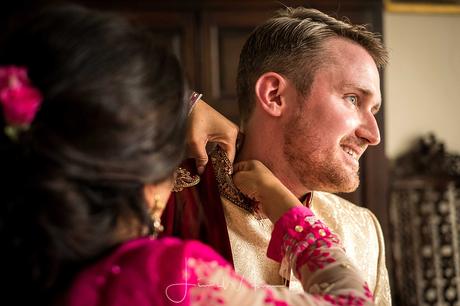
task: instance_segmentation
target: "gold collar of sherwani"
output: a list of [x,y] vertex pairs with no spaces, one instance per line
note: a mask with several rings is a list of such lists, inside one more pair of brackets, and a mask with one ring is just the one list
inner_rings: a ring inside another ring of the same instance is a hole
[[210,153],[210,156],[214,171],[220,195],[234,204],[252,214],[256,212],[253,202],[237,189],[232,180],[233,166],[223,149],[218,146]]
[[[220,195],[234,204],[252,214],[258,219],[264,219],[266,217],[257,207],[253,201],[252,201],[237,189],[232,180],[233,166],[223,149],[218,146],[216,146],[214,150],[210,154],[210,156]],[[310,206],[313,196],[313,192],[306,194],[300,199],[303,205]]]

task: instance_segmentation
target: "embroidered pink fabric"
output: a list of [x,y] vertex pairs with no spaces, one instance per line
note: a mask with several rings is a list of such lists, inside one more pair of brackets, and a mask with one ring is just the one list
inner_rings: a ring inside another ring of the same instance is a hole
[[287,264],[291,267],[298,267],[293,269],[296,273],[296,277],[300,277],[299,268],[306,264],[311,272],[315,272],[318,269],[323,269],[326,265],[335,261],[328,249],[335,245],[339,245],[339,240],[322,222],[318,220],[308,208],[302,207],[296,207],[278,221],[275,226],[267,253],[268,257],[280,262],[284,259],[290,260]]
[[198,241],[183,241],[173,238],[154,239],[142,238],[126,242],[110,255],[82,271],[76,278],[63,302],[70,306],[129,305],[143,306],[150,305],[337,305],[373,305],[371,293],[357,271],[349,263],[336,237],[319,221],[315,219],[308,208],[301,207],[290,210],[277,222],[268,251],[270,257],[279,261],[289,259],[301,280],[307,293],[295,294],[284,287],[278,288],[272,286],[254,287],[237,274],[230,265],[211,249]]

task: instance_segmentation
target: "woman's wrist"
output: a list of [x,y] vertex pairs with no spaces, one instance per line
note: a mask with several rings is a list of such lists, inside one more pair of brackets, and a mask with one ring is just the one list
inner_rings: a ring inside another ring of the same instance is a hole
[[189,101],[189,115],[191,114],[195,106],[202,97],[203,95],[200,93],[198,93],[196,92],[194,90],[190,96]]
[[273,202],[273,205],[264,205],[265,210],[264,211],[268,218],[275,224],[286,212],[295,207],[301,205],[301,202],[283,185],[277,184],[273,184],[273,186],[266,187],[273,192],[269,192],[265,195],[266,197],[260,201],[266,201],[268,200]]

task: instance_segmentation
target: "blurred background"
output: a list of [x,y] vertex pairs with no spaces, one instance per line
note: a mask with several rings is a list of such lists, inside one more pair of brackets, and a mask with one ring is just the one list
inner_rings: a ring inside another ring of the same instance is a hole
[[[337,0],[293,1],[249,0],[171,0],[89,1],[73,1],[89,7],[121,13],[133,22],[151,32],[159,42],[172,50],[178,57],[185,68],[192,87],[204,94],[204,99],[229,118],[238,124],[235,81],[240,49],[251,31],[283,6],[303,6],[317,8],[340,19],[347,18],[354,23],[367,24],[369,29],[381,33],[390,54],[390,63],[382,74],[383,107],[377,118],[382,136],[382,144],[367,151],[361,161],[361,186],[355,193],[341,195],[357,204],[373,211],[381,222],[386,241],[388,267],[392,279],[394,305],[460,305],[460,182],[460,7],[460,0]],[[0,39],[11,29],[20,24],[28,15],[46,5],[53,5],[64,2],[56,0],[18,1],[2,5],[0,13]]]

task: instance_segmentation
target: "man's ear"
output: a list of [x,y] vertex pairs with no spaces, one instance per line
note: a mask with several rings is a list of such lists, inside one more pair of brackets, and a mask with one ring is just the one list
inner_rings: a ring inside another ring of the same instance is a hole
[[285,78],[279,74],[274,72],[267,72],[260,76],[257,81],[255,85],[255,91],[257,99],[257,103],[269,114],[276,117],[281,116],[282,113],[285,107],[285,101],[283,97],[286,89],[287,84]]

